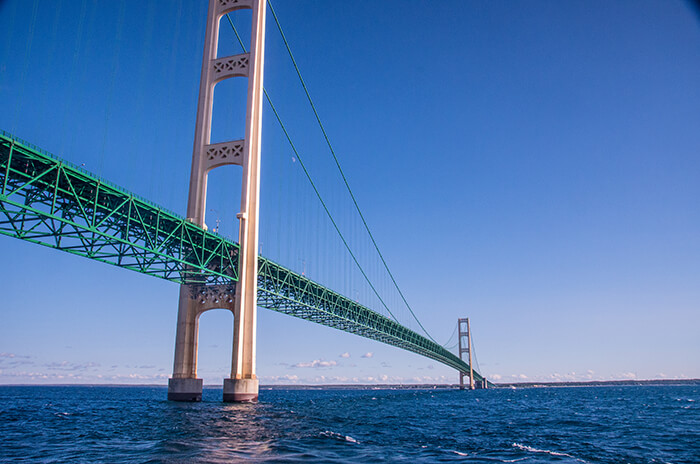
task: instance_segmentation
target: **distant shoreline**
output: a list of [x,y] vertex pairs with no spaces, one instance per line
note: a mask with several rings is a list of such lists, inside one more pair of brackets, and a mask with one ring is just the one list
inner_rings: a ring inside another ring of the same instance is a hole
[[[556,387],[586,387],[619,386],[700,386],[700,379],[655,379],[653,380],[618,380],[596,381],[546,382],[533,382],[499,383],[492,387],[497,389],[508,388],[533,388]],[[260,385],[260,390],[341,390],[345,389],[362,390],[383,390],[387,389],[404,390],[427,389],[459,389],[459,384],[341,384],[319,385],[295,385]],[[136,387],[168,387],[164,384],[0,384],[0,387]],[[220,384],[204,385],[204,388],[209,389],[221,388]]]
[[619,380],[597,381],[582,381],[560,382],[532,382],[500,383],[495,385],[499,388],[511,388],[509,387],[524,388],[551,387],[579,387],[602,386],[647,386],[670,385],[696,385],[700,386],[700,379],[655,379],[651,380]]
[[[605,386],[676,386],[695,385],[700,386],[700,379],[657,379],[653,380],[619,380],[597,381],[547,382],[534,382],[500,383],[494,384],[494,388],[498,389],[505,388],[531,388],[554,387],[582,387]],[[261,385],[260,389],[365,389],[404,389],[408,390],[413,389],[459,389],[459,384],[365,384],[361,385],[349,384],[343,385]]]

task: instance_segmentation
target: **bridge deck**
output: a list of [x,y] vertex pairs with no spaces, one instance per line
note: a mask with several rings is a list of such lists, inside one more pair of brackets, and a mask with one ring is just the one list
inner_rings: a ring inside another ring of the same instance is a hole
[[[237,281],[238,244],[219,235],[205,230],[181,217],[4,132],[0,132],[0,233],[182,284],[230,284]],[[443,347],[396,322],[270,260],[259,257],[258,305],[270,309],[402,348],[433,359],[463,372],[469,372],[469,365]],[[475,380],[482,380],[482,376],[475,372]]]

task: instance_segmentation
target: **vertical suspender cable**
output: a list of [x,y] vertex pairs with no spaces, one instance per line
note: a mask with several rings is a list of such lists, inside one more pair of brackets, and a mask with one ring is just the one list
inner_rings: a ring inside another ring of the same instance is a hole
[[[83,0],[75,34],[76,38],[75,44],[73,47],[73,57],[70,74],[70,82],[75,82],[79,56],[82,48],[82,37],[85,24],[85,20],[87,12],[87,0]],[[63,117],[60,119],[63,126],[60,131],[62,135],[62,146],[59,152],[61,154],[65,154],[69,148],[66,138],[67,131],[65,125],[68,118],[69,110],[68,103],[65,103],[63,111]],[[71,86],[70,97],[67,101],[74,102],[75,100],[75,86]]]
[[389,268],[363,215],[346,177],[333,148],[308,91],[306,84],[301,75],[300,71],[291,51],[289,44],[285,36],[270,0],[267,0],[271,12],[293,64],[321,130],[345,185],[351,197],[353,203],[356,209],[376,251],[401,298],[413,317],[421,328],[431,340],[435,342],[433,338],[418,319],[405,297]]
[[29,28],[29,39],[25,48],[24,60],[20,82],[20,88],[19,95],[16,100],[14,114],[12,120],[12,133],[15,133],[17,121],[19,115],[19,111],[22,106],[22,102],[25,86],[26,75],[29,67],[29,58],[31,54],[33,40],[36,20],[38,11],[38,0],[35,0],[32,12],[31,20]]
[[[385,303],[356,257],[329,210],[304,163],[299,153],[296,149],[286,128],[282,122],[281,118],[270,98],[266,90],[264,90],[264,94],[283,132],[299,163],[315,194],[321,203],[326,214],[329,218],[333,226],[351,257],[370,287],[379,300],[382,305],[393,319],[397,322],[399,321]],[[227,18],[241,46],[245,49],[242,40],[237,32],[229,15],[227,14]]]
[[112,63],[112,67],[109,86],[104,118],[104,127],[102,145],[98,165],[98,175],[103,176],[103,169],[106,145],[108,135],[108,131],[111,114],[111,109],[114,91],[115,82],[115,78],[119,68],[119,56],[122,37],[122,33],[125,11],[125,7],[124,3],[121,3],[117,25],[115,45],[114,53]]

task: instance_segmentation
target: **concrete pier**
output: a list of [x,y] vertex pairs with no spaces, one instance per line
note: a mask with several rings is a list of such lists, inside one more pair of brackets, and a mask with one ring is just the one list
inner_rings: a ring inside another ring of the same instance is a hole
[[257,402],[258,400],[259,383],[258,379],[224,379],[223,390],[223,402]]
[[168,400],[171,401],[194,402],[202,401],[203,381],[204,380],[195,378],[170,378],[168,384]]

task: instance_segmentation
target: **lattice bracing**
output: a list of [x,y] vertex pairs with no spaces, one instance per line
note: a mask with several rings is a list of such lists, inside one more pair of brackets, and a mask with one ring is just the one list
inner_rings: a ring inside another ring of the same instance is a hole
[[222,283],[237,279],[238,244],[207,231],[166,210],[91,175],[82,170],[3,133],[0,138],[0,233],[180,283]]
[[245,144],[244,140],[237,140],[235,141],[225,142],[207,145],[204,146],[206,156],[205,161],[206,170],[209,170],[222,165],[241,165],[243,156],[244,144]]
[[[239,247],[237,243],[205,230],[181,217],[132,194],[4,132],[0,132],[0,233],[178,283],[199,284],[196,288],[203,298],[228,298],[235,293]],[[430,358],[463,372],[469,372],[469,365],[441,346],[392,320],[303,276],[260,256],[258,280],[258,302],[259,306],[402,348]],[[482,376],[475,372],[475,380],[482,380]]]
[[[469,366],[445,348],[390,319],[305,277],[264,258],[260,258],[258,281],[258,305],[273,310],[372,339],[423,355],[461,371],[469,371]],[[474,378],[482,381],[482,376],[477,373]]]
[[228,78],[236,76],[248,76],[249,70],[249,54],[248,53],[216,59],[211,62],[212,69],[215,82]]

